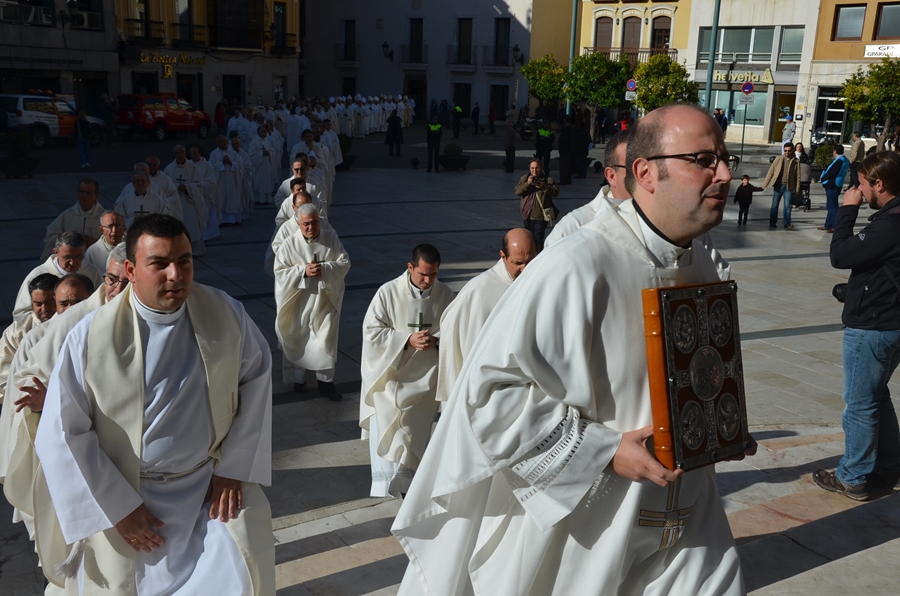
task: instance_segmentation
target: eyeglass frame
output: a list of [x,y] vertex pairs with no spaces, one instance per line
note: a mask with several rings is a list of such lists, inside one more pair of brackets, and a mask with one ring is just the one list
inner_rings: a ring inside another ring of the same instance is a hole
[[[126,278],[120,278],[113,276],[107,272],[103,274],[104,284],[110,287],[116,287],[122,285],[127,285],[130,281]],[[113,283],[111,278],[117,280]]]
[[[652,161],[664,159],[679,158],[692,158],[694,164],[705,169],[710,169],[715,170],[720,162],[724,162],[727,168],[730,161],[731,155],[727,153],[722,156],[711,151],[698,151],[700,152],[653,156],[645,158],[648,161]],[[697,162],[699,155],[710,155],[715,157],[715,162],[707,166],[702,166]]]
[[107,225],[102,225],[102,224],[98,227],[105,229],[127,229],[127,226],[124,224],[119,224],[114,222],[113,224]]

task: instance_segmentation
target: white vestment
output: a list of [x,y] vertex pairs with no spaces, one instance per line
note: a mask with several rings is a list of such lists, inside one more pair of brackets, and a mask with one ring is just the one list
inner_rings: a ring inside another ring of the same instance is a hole
[[101,236],[101,238],[86,250],[84,261],[93,266],[100,272],[105,272],[109,254],[113,250],[114,246],[109,244],[106,240],[105,236]]
[[[32,311],[15,317],[10,325],[5,329],[0,337],[0,404],[2,404],[6,393],[8,375],[11,364],[24,336],[35,326],[40,325],[40,320]],[[6,405],[10,410],[15,408],[10,406],[11,401]]]
[[[237,222],[249,219],[252,211],[253,193],[253,176],[251,159],[247,152],[242,148],[237,153],[241,161],[241,170],[242,174],[241,178],[242,184],[240,219]],[[229,220],[225,219],[226,223]]]
[[335,167],[343,163],[343,157],[341,152],[339,139],[336,133],[332,130],[321,132],[320,143],[328,149],[331,155],[332,162]]
[[[320,227],[319,237],[310,241],[301,234],[288,235],[276,252],[274,265],[276,310],[276,334],[286,359],[299,369],[317,371],[329,371],[334,369],[337,357],[340,316],[344,294],[344,280],[350,267],[350,261],[338,237],[332,230]],[[321,276],[309,277],[305,274],[306,266],[313,262],[322,263]]]
[[[292,147],[300,141],[303,128],[301,128],[302,124],[302,117],[296,114],[291,114],[286,121],[285,135],[286,147]],[[289,163],[293,159],[294,155],[289,155],[288,159]]]
[[[294,216],[293,202],[293,198],[290,194],[288,197],[282,200],[275,218],[276,233],[285,222],[289,220]],[[324,207],[324,203],[313,197],[312,203],[316,208],[321,218],[327,218],[327,212]]]
[[158,170],[156,174],[149,176],[151,183],[151,191],[154,184],[162,191],[158,194],[171,205],[172,214],[181,221],[184,222],[184,214],[181,200],[177,186],[172,178],[171,178],[162,170]]
[[48,258],[52,253],[56,239],[64,231],[74,231],[98,240],[102,235],[100,228],[100,221],[105,209],[98,201],[89,211],[83,211],[78,203],[77,203],[63,211],[47,228],[41,260]]
[[271,195],[277,176],[275,160],[275,150],[268,138],[261,138],[257,136],[250,144],[247,150],[251,161],[252,175],[253,198],[254,202],[267,204],[271,202]]
[[434,400],[437,378],[438,348],[417,351],[408,345],[409,336],[421,330],[428,330],[430,334],[439,337],[441,316],[453,297],[448,287],[437,280],[425,293],[413,288],[408,271],[381,286],[369,306],[363,321],[363,346],[361,366],[360,423],[363,441],[369,439],[373,479],[370,496],[398,495],[406,490],[424,452],[436,408]]
[[[239,223],[241,210],[243,187],[243,168],[240,156],[229,146],[227,150],[216,149],[211,152],[209,162],[218,173],[216,206],[222,223]],[[224,162],[226,155],[230,163]]]
[[209,240],[219,236],[219,221],[217,213],[216,205],[218,201],[218,171],[211,164],[211,163],[201,156],[199,161],[192,161],[198,172],[201,178],[204,197],[207,208],[207,220],[203,235],[203,240]]
[[465,363],[411,487],[392,528],[411,560],[399,595],[498,596],[590,594],[594,596],[739,595],[744,593],[736,548],[716,486],[713,466],[684,473],[680,481],[664,488],[649,481],[633,482],[607,470],[625,432],[649,426],[652,420],[643,329],[642,288],[719,281],[716,266],[699,241],[684,249],[666,242],[639,216],[631,200],[617,204],[601,203],[597,217],[545,251],[526,268],[491,315]]
[[195,256],[201,256],[205,254],[205,248],[203,234],[207,224],[209,206],[206,202],[203,186],[203,179],[194,164],[188,159],[182,164],[178,164],[175,160],[165,167],[165,174],[172,179],[178,189],[181,184],[185,184],[185,190],[177,190],[182,210],[184,224],[188,231],[192,247],[192,251]]
[[[317,206],[327,203],[327,199],[318,185],[306,178],[306,191],[313,199]],[[286,199],[292,197],[292,192],[290,183],[295,177],[287,177],[281,184],[276,192],[274,199],[275,204],[280,204]]]
[[[166,194],[157,183],[151,180],[149,184],[148,191],[156,194],[165,199],[168,199]],[[130,182],[124,186],[117,200],[121,198],[126,195],[134,192],[134,188],[133,183]],[[176,198],[178,196],[172,195]]]
[[[280,226],[275,233],[268,248],[264,262],[264,269],[267,275],[274,279],[274,268],[275,256],[281,244],[290,236],[301,231],[295,220],[291,217]],[[326,218],[320,216],[320,227],[321,231],[327,231],[336,235],[336,233]]]
[[[265,339],[239,303],[216,290],[195,283],[187,304],[174,313],[156,313],[137,302],[130,287],[107,305],[84,318],[68,335],[53,372],[35,445],[66,543],[86,540],[86,553],[97,552],[96,561],[87,555],[76,579],[65,582],[70,593],[135,595],[168,594],[266,595],[274,593],[274,554],[269,507],[258,485],[271,482],[271,357]],[[166,525],[156,530],[166,542],[150,553],[133,553],[113,526],[142,503]],[[210,519],[205,498],[212,474],[243,481],[244,506],[239,518],[225,523]],[[131,405],[124,396],[108,396],[104,391],[109,374],[137,401]],[[131,341],[137,341],[137,359],[115,352]]]
[[507,270],[501,258],[494,266],[475,277],[466,284],[443,313],[440,324],[441,334],[441,344],[439,352],[439,364],[436,397],[439,401],[447,401],[465,360],[490,314],[501,298],[514,281]]
[[[137,195],[132,191],[119,197],[114,206],[113,210],[118,213],[124,218],[126,227],[130,228],[136,218],[144,215],[158,213],[175,216],[173,209],[174,203],[166,200],[149,190],[145,195]],[[102,270],[105,271],[105,262]]]
[[[69,273],[59,267],[55,255],[52,255],[40,265],[34,268],[26,277],[22,283],[18,292],[13,312],[14,317],[32,310],[31,298],[28,288],[29,282],[39,275],[45,273],[49,273],[60,278]],[[82,260],[81,268],[76,272],[86,276],[94,283],[95,289],[100,287],[103,281],[103,274],[98,269]],[[105,265],[103,271],[105,273]]]

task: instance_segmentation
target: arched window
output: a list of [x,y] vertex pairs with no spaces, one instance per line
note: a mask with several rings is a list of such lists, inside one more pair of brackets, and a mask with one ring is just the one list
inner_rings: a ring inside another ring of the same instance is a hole
[[622,42],[621,47],[624,49],[632,49],[636,50],[640,47],[641,27],[641,19],[638,17],[628,17],[623,20],[622,33]]
[[595,20],[595,25],[594,48],[612,48],[613,21],[612,18],[608,17],[600,17]]
[[671,18],[667,16],[662,16],[653,19],[651,43],[651,48],[669,48],[670,44]]

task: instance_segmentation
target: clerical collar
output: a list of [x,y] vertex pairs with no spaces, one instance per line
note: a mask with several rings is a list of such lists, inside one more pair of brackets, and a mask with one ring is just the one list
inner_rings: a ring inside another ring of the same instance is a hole
[[412,283],[411,279],[411,275],[407,273],[408,284],[415,299],[426,299],[429,297],[434,285],[425,290],[420,289]]
[[174,311],[168,312],[160,311],[152,309],[143,304],[138,298],[136,293],[132,291],[132,296],[134,300],[134,305],[137,312],[140,317],[147,322],[162,325],[173,325],[183,316],[186,310],[186,303],[182,304],[179,308]]
[[658,236],[665,241],[674,246],[685,249],[689,249],[693,243],[690,242],[684,246],[679,245],[670,239],[664,234],[649,220],[640,207],[638,202],[635,200],[631,200],[634,206],[636,211],[647,226]]
[[317,236],[311,239],[304,236],[303,237],[306,243],[307,244],[311,244],[318,241],[319,236],[317,234]]
[[54,256],[53,259],[53,263],[57,270],[61,275],[62,276],[69,275],[67,274],[71,273],[65,270],[59,265],[58,258]]

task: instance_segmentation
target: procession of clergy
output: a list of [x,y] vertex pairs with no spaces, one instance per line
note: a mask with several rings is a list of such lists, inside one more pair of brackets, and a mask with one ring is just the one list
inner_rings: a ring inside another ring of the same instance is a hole
[[[687,473],[665,470],[647,449],[650,412],[643,341],[628,330],[642,323],[641,288],[727,279],[731,270],[709,241],[708,231],[721,220],[720,200],[711,208],[705,196],[727,194],[731,176],[721,156],[712,168],[674,161],[661,173],[641,152],[692,149],[726,154],[721,128],[704,112],[684,105],[658,109],[609,143],[605,163],[642,163],[639,177],[607,167],[607,183],[594,200],[558,221],[539,258],[532,233],[517,227],[498,240],[499,260],[456,295],[438,279],[442,258],[436,246],[418,244],[396,278],[379,287],[364,316],[359,421],[371,458],[371,496],[404,496],[393,530],[410,559],[401,595],[652,594],[744,594],[737,553],[709,467]],[[290,178],[262,189],[254,176],[271,174],[278,127],[260,113],[249,155],[242,149],[243,115],[236,114],[207,163],[195,148],[176,147],[164,174],[152,158],[139,165],[111,213],[98,208],[96,181],[79,183],[79,202],[47,228],[47,261],[28,275],[16,301],[16,318],[3,337],[6,397],[0,418],[0,481],[36,546],[50,594],[275,594],[271,514],[259,486],[271,481],[271,350],[240,304],[218,290],[192,283],[192,260],[222,222],[237,223],[249,216],[253,203],[281,200],[264,268],[275,279],[276,327],[285,380],[301,393],[314,375],[320,396],[341,400],[334,383],[341,312],[350,259],[327,215],[336,155],[321,132],[304,129],[292,155]]]

